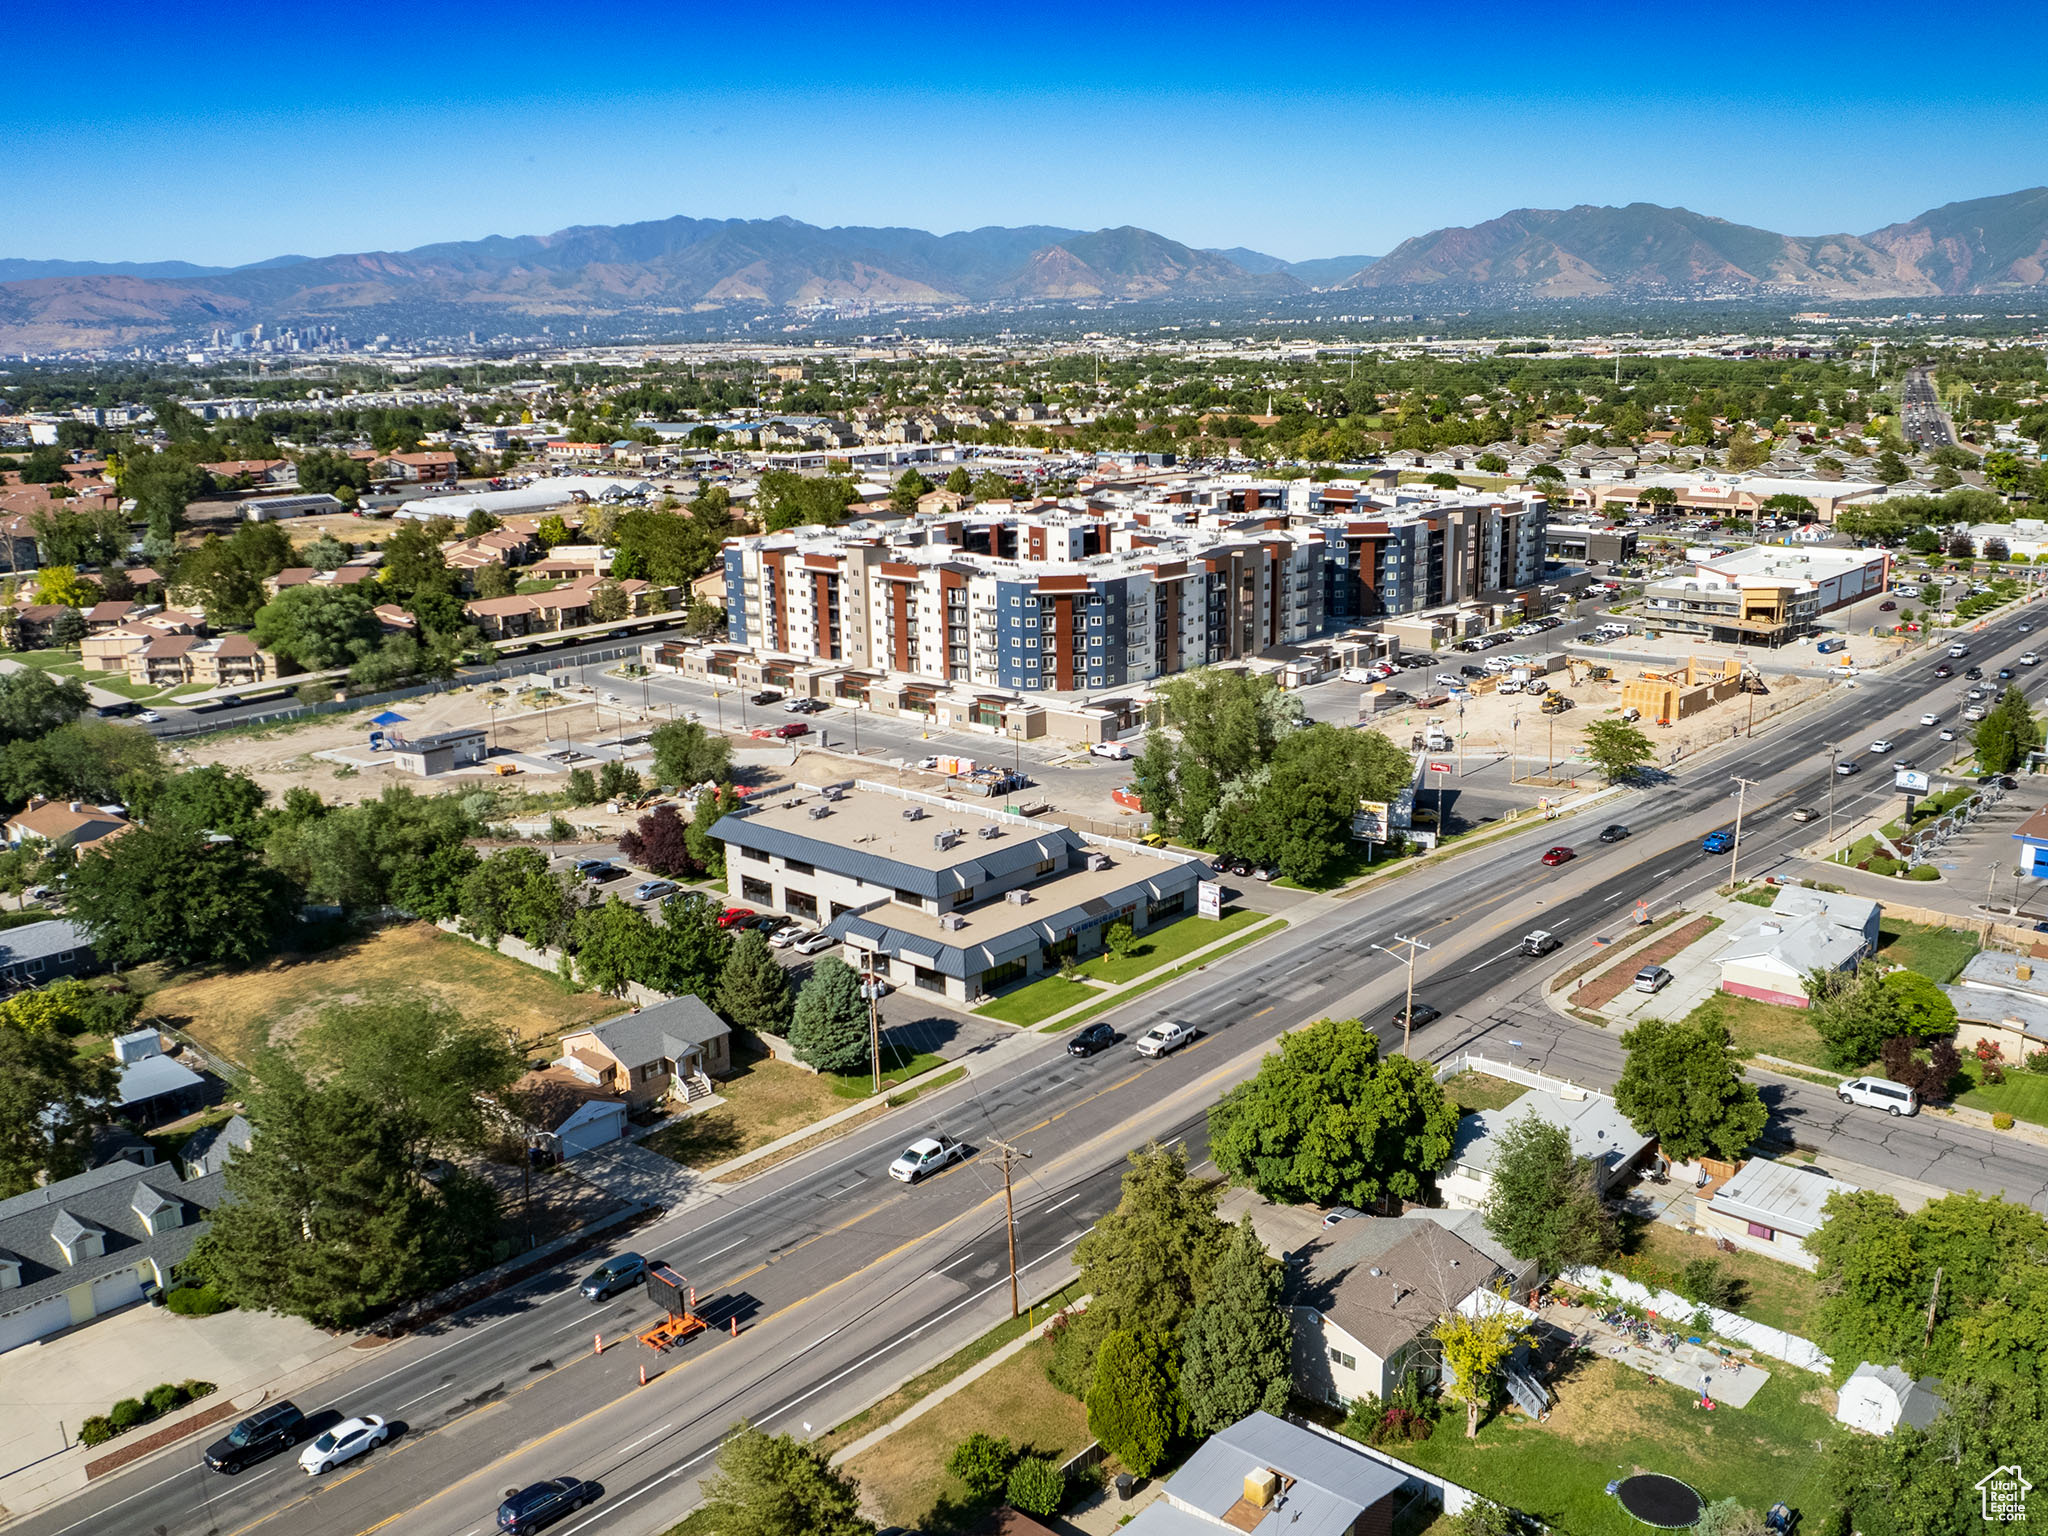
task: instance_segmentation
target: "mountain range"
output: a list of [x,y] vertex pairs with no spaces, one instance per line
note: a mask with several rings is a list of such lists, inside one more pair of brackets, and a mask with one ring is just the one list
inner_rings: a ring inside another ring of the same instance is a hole
[[1406,241],[1380,260],[1358,254],[1291,263],[1249,248],[1197,249],[1136,226],[1080,231],[1051,226],[991,227],[944,235],[900,227],[818,227],[792,219],[664,220],[313,258],[288,256],[226,270],[173,261],[141,264],[0,260],[0,349],[40,351],[182,339],[256,324],[330,323],[345,330],[532,332],[538,323],[603,321],[652,331],[697,313],[867,301],[888,305],[1052,305],[1099,301],[1272,300],[1317,290],[1365,290],[1481,302],[1547,298],[1793,296],[1832,298],[1928,297],[2018,291],[2048,282],[2048,187],[1944,206],[1864,235],[1789,236],[1659,204],[1515,210],[1475,226],[1439,229]]

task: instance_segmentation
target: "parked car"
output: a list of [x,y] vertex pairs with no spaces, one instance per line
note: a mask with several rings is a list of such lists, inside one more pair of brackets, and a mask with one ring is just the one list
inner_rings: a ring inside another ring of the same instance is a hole
[[1441,1017],[1441,1011],[1428,1003],[1418,1002],[1413,1005],[1413,1020],[1410,1026],[1408,1019],[1409,1009],[1404,1006],[1395,1008],[1390,1016],[1390,1023],[1395,1026],[1421,1027],[1433,1022]]
[[1575,858],[1574,850],[1568,846],[1558,845],[1547,850],[1541,857],[1542,865],[1556,867]]
[[640,1254],[630,1252],[615,1256],[599,1266],[586,1277],[579,1290],[583,1297],[594,1300],[603,1300],[640,1282],[645,1278],[646,1262]]
[[831,947],[838,942],[822,930],[817,930],[791,942],[791,947],[797,954],[812,955]]
[[781,706],[784,712],[795,713],[809,713],[812,701],[806,698],[795,698],[785,701]]
[[899,1182],[914,1183],[967,1156],[967,1147],[955,1138],[943,1136],[922,1138],[910,1144],[888,1169],[888,1177]]
[[1154,1026],[1139,1039],[1135,1047],[1138,1054],[1150,1058],[1163,1057],[1189,1043],[1196,1036],[1193,1027],[1176,1021],[1169,1021]]
[[1627,826],[1618,823],[1609,825],[1600,832],[1598,840],[1603,843],[1614,843],[1627,838],[1630,834]]
[[287,1400],[266,1406],[238,1422],[226,1435],[209,1446],[204,1454],[205,1463],[216,1471],[232,1475],[297,1443],[304,1435],[305,1415],[291,1402]]
[[1067,1042],[1067,1054],[1079,1057],[1087,1057],[1116,1043],[1119,1037],[1117,1032],[1111,1025],[1104,1023],[1095,1023],[1084,1028]]
[[794,923],[794,919],[784,914],[768,913],[757,916],[741,926],[755,928],[772,937],[776,932]]
[[676,882],[664,879],[652,879],[638,883],[631,893],[635,900],[644,901],[664,898],[677,892],[680,888]]
[[774,929],[768,936],[768,943],[775,948],[787,948],[818,931],[807,926],[794,923]]
[[1884,1109],[1894,1117],[1916,1115],[1919,1105],[1916,1089],[1881,1077],[1860,1077],[1843,1081],[1838,1088],[1838,1095],[1843,1103],[1855,1106]]
[[1649,965],[1639,969],[1634,982],[1634,991],[1654,994],[1675,979],[1673,973],[1661,965]]
[[716,925],[723,930],[738,930],[750,920],[758,915],[754,909],[743,906],[728,906],[721,912]]
[[1894,601],[1886,600],[1879,605],[1879,610],[1887,612],[1896,610],[1897,605]]
[[625,871],[617,865],[606,860],[584,859],[575,862],[575,871],[588,881],[595,884],[605,883],[623,877]]
[[1347,1220],[1362,1219],[1363,1213],[1349,1206],[1338,1206],[1328,1211],[1322,1222],[1323,1229],[1327,1230]]
[[140,722],[149,724],[162,723],[165,717],[161,714],[153,710],[142,710],[137,717]]
[[762,706],[777,702],[782,698],[782,694],[776,690],[761,690],[750,697],[749,703],[755,706]]
[[1727,852],[1733,845],[1733,835],[1731,831],[1723,829],[1709,833],[1702,841],[1702,850],[1712,854]]
[[1133,755],[1128,746],[1117,742],[1092,743],[1089,748],[1090,755],[1111,760],[1121,761],[1130,760]]
[[529,1485],[508,1494],[498,1508],[497,1529],[513,1536],[539,1530],[568,1514],[581,1509],[596,1497],[595,1486],[573,1476],[565,1476]]
[[376,1414],[347,1419],[319,1436],[300,1453],[299,1464],[308,1475],[319,1475],[360,1456],[389,1438],[390,1430],[384,1419]]

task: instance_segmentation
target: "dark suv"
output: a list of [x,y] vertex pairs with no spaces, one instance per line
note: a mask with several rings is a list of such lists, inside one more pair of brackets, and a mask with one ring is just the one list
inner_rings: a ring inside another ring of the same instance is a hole
[[1116,1043],[1118,1036],[1114,1028],[1106,1023],[1096,1023],[1088,1026],[1070,1039],[1067,1045],[1068,1054],[1079,1057],[1090,1056]]
[[207,1449],[204,1458],[209,1467],[227,1474],[235,1474],[247,1466],[288,1448],[303,1438],[305,1419],[301,1411],[288,1400],[265,1407],[239,1422],[230,1432]]
[[566,1476],[529,1485],[509,1495],[499,1506],[497,1522],[499,1530],[519,1536],[523,1533],[537,1530],[590,1502],[596,1491],[590,1484],[578,1478]]

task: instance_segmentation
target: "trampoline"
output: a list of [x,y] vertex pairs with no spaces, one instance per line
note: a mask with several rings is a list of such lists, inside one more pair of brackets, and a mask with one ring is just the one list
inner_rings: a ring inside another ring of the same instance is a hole
[[1664,1474],[1638,1473],[1609,1486],[1627,1512],[1639,1522],[1661,1529],[1684,1529],[1693,1526],[1703,1514],[1703,1501],[1699,1493],[1677,1479]]

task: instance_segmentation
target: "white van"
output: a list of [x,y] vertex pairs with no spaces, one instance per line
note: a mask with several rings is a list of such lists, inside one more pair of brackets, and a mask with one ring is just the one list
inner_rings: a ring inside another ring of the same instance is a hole
[[1639,970],[1634,983],[1634,990],[1638,992],[1654,994],[1675,979],[1673,973],[1661,965],[1648,965]]
[[1841,1082],[1837,1093],[1844,1104],[1884,1109],[1894,1117],[1916,1115],[1919,1105],[1916,1090],[1882,1077],[1861,1077]]

